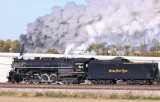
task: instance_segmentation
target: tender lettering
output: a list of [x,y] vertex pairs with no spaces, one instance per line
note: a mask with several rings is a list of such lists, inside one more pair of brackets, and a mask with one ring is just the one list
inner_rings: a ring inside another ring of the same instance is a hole
[[127,73],[128,71],[129,70],[122,69],[122,73]]
[[121,69],[109,69],[109,73],[127,73],[128,71],[129,70]]

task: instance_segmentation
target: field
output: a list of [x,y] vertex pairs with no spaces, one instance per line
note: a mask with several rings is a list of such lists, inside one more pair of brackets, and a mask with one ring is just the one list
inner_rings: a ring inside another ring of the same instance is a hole
[[11,91],[0,91],[0,102],[158,102],[160,101],[160,97],[154,96],[136,96],[128,93],[128,94],[120,95],[114,94],[106,95],[95,93],[97,94],[89,93],[78,93],[70,92],[72,93],[56,92],[29,92]]

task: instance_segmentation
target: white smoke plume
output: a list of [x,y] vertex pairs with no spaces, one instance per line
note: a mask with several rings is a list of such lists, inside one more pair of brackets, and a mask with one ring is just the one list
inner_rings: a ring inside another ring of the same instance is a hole
[[160,0],[87,0],[88,5],[78,5],[73,2],[68,2],[64,8],[56,6],[52,8],[52,13],[38,18],[32,23],[28,24],[27,35],[21,35],[20,40],[21,44],[24,45],[24,50],[28,52],[35,52],[38,50],[46,50],[54,48],[60,53],[64,52],[64,50],[67,55],[72,50],[85,50],[89,44],[94,43],[98,43],[107,42],[108,44],[117,43],[122,41],[129,40],[136,41],[141,40],[141,38],[149,39],[160,38]]

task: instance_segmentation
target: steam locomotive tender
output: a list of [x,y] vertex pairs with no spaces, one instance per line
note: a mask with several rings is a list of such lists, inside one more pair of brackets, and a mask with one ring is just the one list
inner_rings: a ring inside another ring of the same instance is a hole
[[111,60],[104,60],[106,61],[99,60],[92,58],[44,58],[36,57],[33,59],[26,59],[26,60],[22,58],[21,59],[15,58],[12,64],[12,69],[9,73],[8,81],[10,82],[17,83],[21,82],[40,83],[56,83],[57,81],[62,82],[67,84],[71,83],[75,84],[84,83],[86,79],[87,80],[94,84],[115,84],[120,80],[127,83],[128,84],[142,84],[140,85],[147,84],[154,84],[152,83],[158,80],[158,72],[159,74],[158,68],[158,64],[156,63],[134,63],[129,61],[129,60],[119,57],[115,58]]

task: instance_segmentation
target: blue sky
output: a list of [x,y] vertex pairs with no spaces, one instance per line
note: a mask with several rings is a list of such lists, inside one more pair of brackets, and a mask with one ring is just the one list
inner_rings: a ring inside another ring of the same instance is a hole
[[85,0],[0,0],[0,39],[6,40],[7,39],[16,40],[14,39],[19,39],[20,34],[26,34],[27,24],[32,22],[37,19],[36,18],[44,15],[47,14],[51,13],[52,7],[55,6],[59,5],[59,6],[63,7],[67,2],[72,1],[76,3],[77,4],[87,4]]

